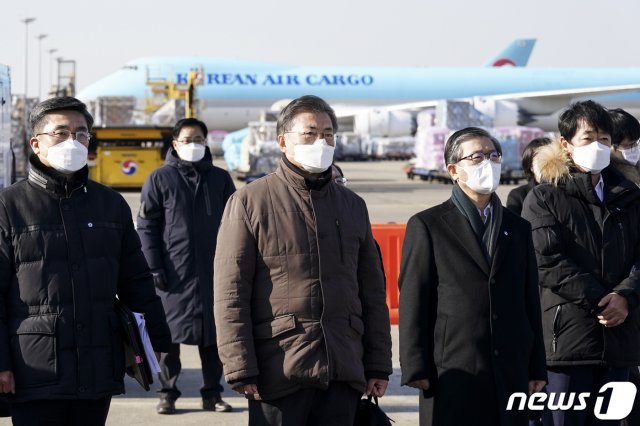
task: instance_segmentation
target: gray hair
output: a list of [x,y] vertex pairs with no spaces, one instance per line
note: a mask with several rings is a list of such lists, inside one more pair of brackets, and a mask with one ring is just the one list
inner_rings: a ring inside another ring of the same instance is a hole
[[30,130],[32,136],[40,132],[46,123],[46,115],[54,112],[63,111],[76,111],[81,113],[86,120],[89,132],[91,129],[94,121],[92,116],[88,111],[84,103],[73,97],[55,97],[46,100],[38,104],[31,112],[29,120]]
[[326,113],[329,117],[331,121],[334,134],[338,129],[337,118],[333,110],[326,101],[316,96],[310,95],[305,95],[294,100],[287,105],[280,113],[277,122],[277,134],[280,135],[289,130],[292,122],[296,115],[303,112]]
[[503,154],[499,141],[491,135],[486,130],[476,127],[467,127],[453,133],[446,142],[444,152],[445,165],[454,164],[460,161],[461,154],[460,145],[464,142],[477,138],[487,138],[491,140],[496,150],[499,154]]

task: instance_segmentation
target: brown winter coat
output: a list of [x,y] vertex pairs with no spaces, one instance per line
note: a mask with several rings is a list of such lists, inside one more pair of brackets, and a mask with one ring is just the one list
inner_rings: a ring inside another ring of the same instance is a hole
[[344,381],[361,392],[365,391],[367,378],[390,374],[392,370],[389,316],[385,300],[384,280],[364,201],[347,188],[330,181],[319,190],[309,190],[303,178],[282,161],[277,171],[239,190],[229,200],[222,219],[214,265],[214,308],[219,354],[224,365],[225,379],[230,383],[256,379],[260,399],[276,399],[306,387],[327,388],[329,381]]

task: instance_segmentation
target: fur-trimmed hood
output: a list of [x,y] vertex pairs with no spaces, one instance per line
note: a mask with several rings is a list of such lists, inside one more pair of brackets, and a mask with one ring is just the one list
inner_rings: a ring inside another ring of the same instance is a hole
[[548,183],[557,186],[570,178],[571,169],[573,165],[572,161],[568,155],[564,150],[559,140],[555,140],[550,144],[542,146],[536,152],[532,164],[533,171],[537,181],[540,183]]
[[[571,171],[575,172],[574,165],[570,157],[563,148],[559,140],[555,140],[550,144],[541,147],[537,150],[532,163],[532,168],[537,181],[540,183],[547,183],[556,186],[567,182],[571,177]],[[625,178],[635,184],[640,186],[640,167],[632,165],[612,153],[610,165],[618,171]]]

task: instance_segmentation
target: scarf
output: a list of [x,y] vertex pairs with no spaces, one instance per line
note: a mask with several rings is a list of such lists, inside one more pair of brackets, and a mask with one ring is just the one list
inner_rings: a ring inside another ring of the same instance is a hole
[[487,260],[490,265],[496,249],[498,237],[502,219],[502,204],[497,194],[493,193],[490,200],[492,207],[491,212],[485,224],[481,218],[477,208],[466,194],[462,190],[456,183],[453,188],[451,200],[454,204],[463,215],[467,218]]

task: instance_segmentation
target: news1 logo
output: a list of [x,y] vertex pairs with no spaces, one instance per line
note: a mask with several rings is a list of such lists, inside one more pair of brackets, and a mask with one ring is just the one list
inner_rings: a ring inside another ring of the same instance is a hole
[[[547,408],[552,411],[559,410],[585,410],[588,406],[587,401],[592,395],[588,392],[579,393],[571,392],[552,393],[536,392],[529,396],[522,392],[517,392],[510,395],[507,406],[507,410],[523,410],[527,408],[533,411],[541,411]],[[601,387],[595,400],[594,411],[596,418],[603,420],[620,420],[625,418],[630,414],[637,391],[636,386],[630,382],[609,382]],[[608,406],[604,403],[606,398],[604,394],[611,389]]]

